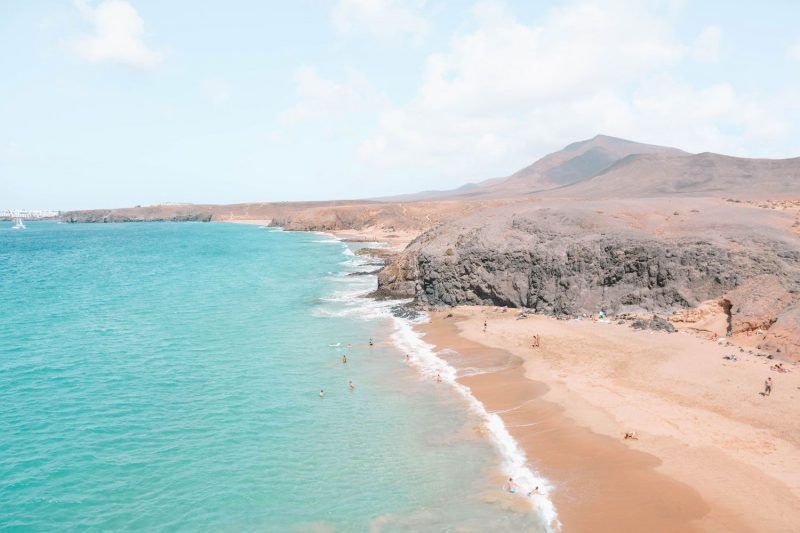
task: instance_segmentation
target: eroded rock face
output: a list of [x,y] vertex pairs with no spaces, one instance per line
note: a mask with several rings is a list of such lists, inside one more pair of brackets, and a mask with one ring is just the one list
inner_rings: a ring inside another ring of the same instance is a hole
[[740,259],[706,242],[694,241],[664,243],[598,235],[594,241],[567,242],[567,237],[555,235],[549,238],[522,240],[514,246],[501,251],[474,245],[450,247],[442,254],[425,249],[417,257],[419,296],[432,305],[482,304],[532,308],[539,312],[572,315],[586,312],[594,313],[604,306],[615,313],[641,309],[652,311],[686,307],[736,287],[740,280],[741,269],[731,268],[735,263],[745,263]]
[[[800,256],[789,243],[736,228],[715,227],[714,232],[700,232],[663,234],[638,229],[585,209],[532,208],[515,213],[501,212],[456,221],[423,234],[396,260],[379,273],[379,291],[387,295],[417,298],[421,303],[435,307],[459,305],[495,305],[530,308],[542,313],[571,316],[597,312],[602,308],[611,313],[646,313],[667,316],[675,311],[696,306],[708,300],[719,299],[730,314],[732,332],[781,324],[780,313],[794,308],[800,277]],[[791,322],[774,341],[788,346],[794,326]]]

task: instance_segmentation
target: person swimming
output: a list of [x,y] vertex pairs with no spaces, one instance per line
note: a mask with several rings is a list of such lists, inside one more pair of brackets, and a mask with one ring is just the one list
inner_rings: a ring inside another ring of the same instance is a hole
[[320,389],[319,396],[321,398],[323,398],[325,394],[323,389]]
[[372,337],[371,339],[370,337],[369,342],[369,346],[373,346],[374,344]]
[[353,392],[355,388],[355,386],[351,380],[350,379],[348,386],[350,391]]
[[347,364],[347,357],[345,353],[342,357],[342,364]]
[[517,484],[514,481],[512,477],[509,477],[507,482],[504,484],[503,489],[508,492],[513,494],[517,492],[518,488]]

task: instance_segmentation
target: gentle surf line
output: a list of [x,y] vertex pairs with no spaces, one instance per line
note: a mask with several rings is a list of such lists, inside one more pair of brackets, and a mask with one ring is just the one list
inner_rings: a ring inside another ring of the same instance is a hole
[[[366,297],[372,290],[337,291],[333,296],[322,300],[355,303],[355,307],[340,313],[344,315],[359,315],[364,319],[387,318],[393,320],[395,332],[390,335],[394,345],[403,353],[408,354],[412,365],[420,375],[433,379],[438,374],[444,383],[449,384],[467,403],[469,409],[479,417],[490,436],[490,440],[501,458],[501,468],[506,476],[513,477],[520,489],[520,495],[526,495],[538,486],[541,493],[530,497],[531,508],[541,517],[543,527],[549,532],[560,531],[561,526],[556,509],[549,496],[552,489],[551,483],[528,466],[525,453],[508,431],[501,417],[496,413],[487,411],[484,405],[472,393],[470,388],[457,381],[458,373],[456,369],[438,356],[433,345],[423,340],[421,335],[414,330],[414,326],[429,321],[427,314],[415,320],[395,316],[390,309],[396,305],[411,302],[406,300],[377,301]],[[336,239],[344,246],[343,255],[355,257],[344,263],[350,266],[356,266],[360,263],[370,261],[367,256],[356,256],[338,236],[324,232],[311,232]],[[376,275],[365,275],[362,279],[377,279]]]

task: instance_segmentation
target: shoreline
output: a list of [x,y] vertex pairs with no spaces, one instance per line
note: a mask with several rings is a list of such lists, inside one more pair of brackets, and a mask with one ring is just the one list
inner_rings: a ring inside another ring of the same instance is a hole
[[[501,502],[507,512],[518,513],[535,512],[540,522],[539,527],[548,532],[561,530],[561,526],[556,510],[548,495],[550,483],[530,468],[525,456],[518,443],[509,433],[502,419],[487,408],[484,403],[456,378],[457,370],[435,351],[435,347],[426,341],[416,328],[421,324],[411,318],[395,316],[391,311],[393,304],[402,304],[405,300],[376,300],[368,296],[371,290],[358,296],[376,303],[385,313],[384,317],[392,320],[394,332],[389,336],[398,352],[410,354],[410,365],[419,377],[432,379],[441,371],[443,381],[453,387],[455,393],[465,401],[467,409],[480,418],[481,424],[476,430],[477,434],[495,448],[500,462],[486,466],[497,475],[491,475],[492,482],[497,481],[498,490],[492,494],[481,496],[488,504]],[[385,239],[386,235],[380,235],[367,231],[307,231],[312,233],[331,237],[345,244],[362,242],[380,245],[394,253],[399,253],[416,235],[391,235],[392,239]],[[542,492],[538,496],[522,499],[498,489],[509,475],[513,475],[520,485],[520,494],[526,493],[537,486]],[[263,225],[263,221],[241,221],[245,223]],[[378,255],[365,254],[380,260]]]
[[[490,413],[497,413],[526,454],[530,464],[554,485],[551,496],[566,531],[599,531],[642,530],[653,531],[790,531],[800,519],[800,472],[797,467],[800,418],[798,370],[782,376],[768,371],[769,360],[745,354],[731,364],[720,358],[732,349],[690,334],[636,332],[625,326],[584,321],[567,321],[536,315],[517,321],[514,312],[494,312],[491,308],[465,307],[430,313],[431,323],[415,326],[427,342],[435,345],[439,355],[459,371],[458,382],[468,387]],[[769,399],[757,394],[766,376],[772,374],[777,387]],[[529,339],[534,333],[542,336],[541,348],[531,349]],[[637,431],[639,440],[623,440],[626,431]],[[482,333],[483,320],[488,321],[488,332]]]

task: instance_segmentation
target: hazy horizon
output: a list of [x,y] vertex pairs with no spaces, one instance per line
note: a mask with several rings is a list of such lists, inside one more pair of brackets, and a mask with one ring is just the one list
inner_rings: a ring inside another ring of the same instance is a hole
[[457,187],[466,183],[509,174],[570,143],[602,134],[694,152],[709,151],[745,157],[795,157],[800,155],[800,40],[794,27],[800,6],[779,0],[754,8],[718,2],[603,0],[550,1],[533,6],[523,2],[459,2],[371,0],[304,1],[291,5],[245,1],[212,7],[181,1],[166,3],[149,0],[49,1],[0,6],[0,64],[6,74],[0,85],[0,208],[61,209],[109,208],[164,203],[234,203],[369,198]]

